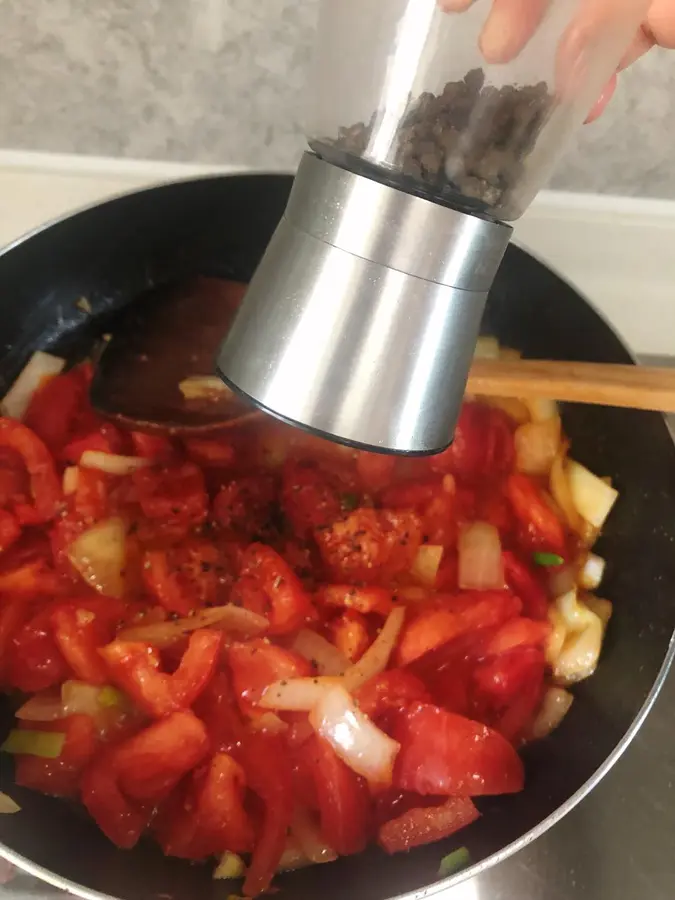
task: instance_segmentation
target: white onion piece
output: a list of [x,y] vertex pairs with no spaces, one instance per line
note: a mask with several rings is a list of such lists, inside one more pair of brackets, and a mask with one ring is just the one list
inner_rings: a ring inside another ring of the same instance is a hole
[[552,418],[541,422],[529,422],[518,427],[514,435],[514,442],[516,457],[516,467],[518,471],[530,475],[545,475],[549,473],[560,447],[561,437],[561,422],[559,418]]
[[594,590],[599,587],[603,579],[606,563],[604,559],[597,555],[590,553],[586,558],[580,570],[579,580],[581,587],[587,590]]
[[378,636],[358,662],[349,668],[343,677],[342,683],[346,690],[353,692],[366,682],[386,669],[388,663],[404,623],[405,615],[405,607],[398,607],[389,614]]
[[270,684],[263,692],[258,704],[262,708],[267,709],[289,711],[308,711],[314,708],[326,691],[340,682],[338,678],[318,677],[305,677],[281,680]]
[[598,477],[577,462],[570,460],[567,466],[567,473],[572,499],[576,509],[582,518],[597,529],[601,529],[618,497],[618,492],[604,480]]
[[117,516],[98,523],[75,539],[68,549],[68,558],[87,584],[102,594],[113,597],[123,597],[125,590],[124,572],[126,561],[126,527],[124,521]]
[[565,457],[563,453],[559,453],[553,461],[550,472],[549,485],[552,496],[563,515],[569,527],[578,534],[583,530],[584,524],[582,519],[578,512],[574,503],[567,474]]
[[553,686],[549,688],[544,696],[541,707],[530,729],[530,739],[542,739],[548,736],[559,726],[572,705],[574,699],[572,694],[562,688]]
[[101,712],[100,696],[102,687],[72,680],[63,683],[61,690],[61,699],[64,716],[83,714],[95,717]]
[[334,861],[338,856],[331,847],[327,845],[321,834],[318,826],[309,810],[301,806],[296,806],[291,823],[291,834],[310,863],[322,863]]
[[551,631],[546,646],[546,661],[553,669],[561,652],[567,636],[567,627],[563,617],[554,605],[550,605],[548,612],[548,618],[551,625]]
[[65,714],[63,708],[62,699],[60,694],[51,692],[42,692],[34,695],[25,703],[19,708],[15,714],[18,719],[25,721],[32,721],[41,722],[53,721],[63,718]]
[[599,617],[603,625],[603,630],[607,628],[613,612],[613,606],[611,602],[607,600],[587,593],[584,597],[584,602],[589,609]]
[[298,632],[292,646],[293,650],[316,666],[316,670],[320,675],[335,676],[344,674],[350,664],[349,660],[329,641],[321,635],[309,629],[303,629]]
[[101,471],[107,474],[122,476],[130,474],[138,469],[150,466],[152,461],[147,458],[132,456],[126,456],[91,450],[84,450],[79,461],[80,466]]
[[505,413],[515,422],[520,425],[530,422],[530,413],[528,408],[524,402],[515,398],[509,398],[490,396],[480,396],[481,402],[493,407],[501,410]]
[[374,784],[391,785],[394,761],[401,746],[382,731],[365,715],[358,709],[349,693],[343,687],[337,686],[323,692],[317,704],[310,713],[310,722],[315,731],[331,745],[339,757],[355,772]]
[[286,845],[283,852],[276,871],[280,873],[294,871],[312,865],[312,861],[306,856],[296,838],[291,834],[286,837]]
[[235,632],[242,635],[252,637],[265,631],[269,624],[267,618],[232,604],[197,610],[193,616],[175,620],[144,625],[132,626],[119,632],[116,638],[126,641],[137,641],[150,643],[159,648],[168,647],[191,632],[201,628],[209,628]]
[[263,732],[270,734],[280,734],[288,731],[289,727],[288,723],[283,720],[273,712],[267,711],[259,715],[255,716],[250,719],[249,724],[250,728],[254,731]]
[[532,398],[524,401],[528,408],[532,422],[541,422],[560,417],[558,405],[556,401],[548,398]]
[[45,378],[51,377],[61,373],[66,364],[65,360],[42,351],[36,351],[32,356],[1,402],[0,407],[2,415],[20,419],[25,415],[33,395]]
[[565,623],[567,634],[564,644],[553,665],[553,672],[556,682],[565,686],[588,678],[596,669],[601,649],[604,630],[602,620],[579,599],[576,591],[571,591],[556,600],[556,607]]
[[500,358],[500,347],[497,338],[492,336],[480,336],[477,340],[474,355],[474,359],[496,359]]
[[218,880],[235,879],[244,876],[246,867],[241,857],[234,853],[227,851],[222,855],[216,868],[213,873],[213,879]]
[[496,527],[488,523],[476,522],[463,528],[460,533],[458,544],[458,583],[460,588],[481,590],[492,589],[503,589],[505,584],[501,545],[499,533]]
[[21,807],[10,797],[6,794],[0,791],[0,814],[13,814],[20,811]]
[[435,584],[436,578],[441,562],[444,550],[443,545],[422,544],[417,552],[411,568],[411,573],[414,578],[422,584],[430,587]]
[[78,466],[70,466],[65,468],[62,479],[62,488],[64,496],[68,496],[76,492],[79,480],[79,470]]

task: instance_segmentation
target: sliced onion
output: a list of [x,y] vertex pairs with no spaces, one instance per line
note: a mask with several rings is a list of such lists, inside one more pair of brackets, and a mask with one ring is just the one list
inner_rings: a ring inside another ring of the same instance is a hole
[[318,864],[337,860],[337,855],[331,847],[327,845],[321,834],[318,826],[309,810],[301,806],[296,806],[291,823],[291,833],[309,862]]
[[3,415],[18,419],[22,418],[27,410],[33,395],[40,386],[44,379],[60,374],[65,366],[66,360],[41,351],[35,351],[32,356],[1,402],[0,409]]
[[536,476],[548,474],[559,451],[561,439],[561,422],[559,418],[553,418],[540,422],[529,422],[518,427],[514,435],[514,441],[516,456],[516,468],[523,473]]
[[573,695],[563,688],[554,686],[547,689],[540,709],[531,727],[530,734],[531,739],[543,739],[552,733],[561,723],[573,703]]
[[500,358],[500,347],[497,338],[493,336],[480,336],[477,340],[474,355],[474,359],[496,359]]
[[579,576],[579,580],[581,587],[587,590],[594,590],[599,587],[603,579],[606,563],[603,558],[595,554],[589,553],[582,565]]
[[598,477],[577,462],[570,460],[567,466],[567,474],[572,498],[575,508],[581,517],[597,529],[601,529],[618,497],[618,492],[604,480]]
[[24,703],[15,714],[17,718],[23,721],[55,721],[65,716],[61,695],[53,692],[44,692],[33,695],[26,703]]
[[138,469],[150,466],[153,460],[135,456],[126,456],[91,450],[85,450],[82,454],[79,461],[80,466],[101,471],[107,474],[122,476],[130,474]]
[[389,614],[378,636],[358,662],[349,668],[343,677],[342,683],[346,690],[353,692],[363,684],[386,669],[388,663],[404,623],[405,611],[404,607],[398,607]]
[[530,413],[530,416],[533,422],[541,422],[560,417],[558,405],[555,400],[544,398],[534,398],[524,400]]
[[484,522],[475,522],[461,530],[458,543],[458,583],[460,588],[480,590],[493,589],[503,589],[505,584],[501,545],[499,533],[495,526]]
[[262,732],[270,734],[281,734],[288,731],[290,726],[276,714],[270,711],[267,711],[262,714],[254,717],[250,720],[249,725],[253,731]]
[[554,668],[564,645],[567,635],[567,627],[563,617],[556,607],[553,605],[549,607],[548,618],[551,625],[551,631],[546,646],[546,660],[550,667]]
[[422,584],[430,587],[435,584],[436,578],[441,562],[444,550],[442,545],[423,544],[418,550],[411,568],[411,573],[415,579]]
[[309,629],[302,629],[297,635],[292,645],[292,649],[316,666],[316,670],[320,675],[335,676],[344,674],[350,664],[348,659],[329,641],[324,637]]
[[265,631],[269,625],[268,620],[264,617],[238,606],[229,604],[222,606],[198,610],[193,616],[176,620],[129,627],[119,632],[117,638],[121,640],[147,642],[160,649],[171,645],[191,632],[201,628],[212,628],[235,632],[244,636],[252,637]]
[[6,794],[0,791],[0,814],[13,814],[20,811],[21,807],[10,797]]
[[124,521],[117,516],[98,523],[75,539],[68,549],[68,558],[87,584],[102,594],[112,597],[123,597],[125,590],[124,572],[126,561],[126,527]]
[[613,606],[611,602],[607,600],[591,594],[586,594],[583,599],[586,605],[601,621],[603,625],[605,631],[613,613]]
[[312,865],[312,861],[306,856],[296,838],[291,834],[286,837],[286,844],[277,868],[278,873],[293,871]]
[[567,634],[564,644],[553,666],[554,678],[560,684],[567,685],[589,678],[596,669],[601,649],[604,630],[602,620],[579,599],[576,591],[572,591],[556,600],[556,607],[565,622]]
[[310,713],[310,722],[317,733],[331,744],[337,755],[355,772],[374,784],[391,785],[394,761],[401,746],[382,731],[365,715],[358,709],[349,693],[343,687],[337,686],[323,692],[317,704]]
[[222,855],[216,868],[213,873],[213,879],[218,880],[235,879],[243,877],[245,873],[246,867],[242,858],[236,854],[226,850]]
[[552,496],[571,530],[577,533],[581,533],[583,526],[583,521],[576,508],[572,495],[566,468],[565,454],[561,452],[554,459],[550,469],[549,484]]
[[178,386],[181,393],[186,400],[220,399],[224,396],[233,396],[233,393],[218,376],[204,376],[197,375],[190,376],[180,382]]
[[338,679],[323,677],[305,677],[277,681],[265,688],[258,704],[261,708],[286,711],[308,711],[313,709],[327,690],[340,683]]
[[79,480],[79,470],[78,466],[70,466],[65,468],[62,479],[62,488],[64,496],[68,496],[76,492]]
[[96,717],[101,711],[100,695],[102,687],[77,681],[70,680],[63,683],[61,690],[61,702],[64,716],[82,714]]

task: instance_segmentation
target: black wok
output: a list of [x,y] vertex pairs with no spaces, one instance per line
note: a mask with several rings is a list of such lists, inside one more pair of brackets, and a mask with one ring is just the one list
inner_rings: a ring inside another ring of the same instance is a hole
[[[660,414],[575,406],[564,410],[565,429],[572,439],[574,456],[600,474],[612,476],[622,495],[599,546],[610,563],[602,592],[616,604],[599,672],[576,690],[577,700],[558,732],[526,750],[527,787],[521,795],[480,802],[483,817],[460,836],[476,865],[456,879],[496,863],[555,823],[600,779],[627,745],[653,701],[671,658],[670,643],[675,626],[675,448]],[[13,245],[0,256],[0,394],[4,392],[34,349],[51,348],[61,353],[76,352],[98,334],[114,327],[115,311],[149,286],[199,273],[248,280],[283,210],[292,179],[286,176],[252,175],[210,178],[159,187],[119,198],[65,219]],[[211,868],[165,859],[155,847],[146,843],[129,852],[116,850],[78,808],[13,786],[10,757],[0,759],[2,787],[23,807],[20,814],[0,817],[0,852],[31,872],[87,898],[104,895],[125,900],[223,898],[237,890],[231,883],[211,881]],[[629,354],[607,324],[570,286],[520,249],[510,247],[492,292],[484,329],[532,357],[630,363]],[[451,841],[390,859],[378,850],[279,878],[280,897],[365,900],[428,895],[450,883],[437,881],[438,862],[458,841]],[[11,726],[9,707],[0,708],[0,740]],[[80,297],[88,298],[93,314],[83,312]]]

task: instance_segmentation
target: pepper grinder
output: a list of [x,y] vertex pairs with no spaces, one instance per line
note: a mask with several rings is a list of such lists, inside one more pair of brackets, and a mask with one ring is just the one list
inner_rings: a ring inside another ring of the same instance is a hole
[[373,451],[415,455],[439,453],[451,443],[487,297],[512,233],[511,223],[524,212],[548,176],[565,143],[588,114],[640,23],[643,10],[634,0],[615,0],[623,10],[604,26],[589,52],[579,57],[579,36],[588,32],[588,0],[552,0],[531,35],[507,62],[488,62],[481,50],[481,38],[492,0],[479,0],[463,12],[445,12],[434,0],[325,0],[320,5],[309,149],[303,155],[285,213],[250,284],[243,303],[218,353],[217,371],[228,386],[277,418],[338,442]]

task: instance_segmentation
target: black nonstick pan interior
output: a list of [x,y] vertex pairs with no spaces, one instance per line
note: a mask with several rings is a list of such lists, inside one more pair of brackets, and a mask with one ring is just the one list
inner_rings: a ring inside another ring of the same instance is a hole
[[[602,593],[614,602],[614,614],[598,674],[576,689],[577,700],[559,732],[527,749],[527,788],[521,795],[481,802],[483,817],[460,836],[475,863],[487,863],[534,828],[543,828],[616,755],[649,700],[666,661],[675,624],[675,448],[661,415],[572,405],[564,411],[565,428],[572,440],[573,456],[600,474],[611,476],[622,495],[598,548],[609,562]],[[78,353],[97,335],[114,327],[115,312],[148,287],[199,273],[248,280],[283,211],[292,179],[279,175],[250,175],[208,178],[159,187],[111,201],[57,223],[8,249],[0,258],[0,394],[6,390],[33,350],[51,348],[61,353]],[[97,892],[125,900],[204,900],[236,893],[236,886],[212,881],[210,868],[164,859],[154,845],[142,845],[130,852],[117,851],[76,808],[13,786],[10,758],[0,759],[2,786],[23,808],[16,816],[0,816],[0,837],[11,857],[63,886],[91,896]],[[489,301],[484,330],[531,357],[629,363],[631,357],[609,327],[570,286],[519,248],[509,248]],[[439,860],[458,843],[450,841],[389,859],[380,850],[280,878],[281,896],[301,900],[380,900],[436,887]],[[0,739],[10,727],[11,718],[7,705],[0,714]],[[80,297],[87,297],[92,313],[83,312]]]

